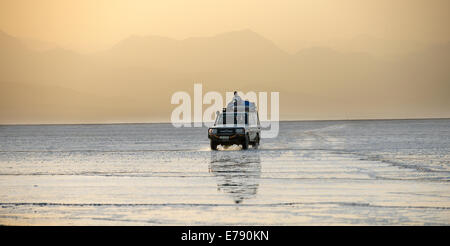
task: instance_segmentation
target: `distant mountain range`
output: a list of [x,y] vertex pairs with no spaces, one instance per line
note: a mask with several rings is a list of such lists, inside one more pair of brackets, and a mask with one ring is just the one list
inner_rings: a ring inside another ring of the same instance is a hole
[[[250,30],[242,30],[209,37],[201,37],[178,40],[155,36],[133,36],[120,42],[110,49],[90,54],[82,54],[60,48],[55,45],[32,40],[25,41],[0,31],[0,124],[15,123],[139,122],[168,121],[172,110],[175,106],[170,104],[170,97],[174,91],[187,91],[192,93],[194,83],[202,83],[204,91],[280,91],[280,112],[282,119],[336,119],[450,117],[450,42],[442,45],[426,46],[405,43],[407,52],[392,55],[389,59],[371,54],[367,47],[354,45],[354,51],[350,51],[341,44],[304,49],[294,54],[289,54],[264,37]],[[371,44],[370,48],[376,46],[381,54],[384,46]],[[386,53],[393,54],[396,46],[390,46]]]

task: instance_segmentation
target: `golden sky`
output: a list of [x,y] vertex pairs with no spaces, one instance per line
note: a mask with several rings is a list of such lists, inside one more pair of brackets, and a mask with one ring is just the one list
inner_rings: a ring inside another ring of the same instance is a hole
[[[168,121],[174,107],[169,100],[175,91],[192,91],[193,83],[203,83],[205,91],[253,91],[280,92],[280,119],[349,119],[450,117],[450,72],[448,68],[450,61],[450,0],[214,0],[0,0],[0,97],[0,123],[148,122],[153,121]],[[55,45],[78,52],[55,49]],[[151,35],[179,39],[183,42]]]
[[370,35],[378,38],[424,42],[440,42],[450,40],[449,16],[450,1],[446,0],[295,0],[166,0],[158,1],[154,0],[1,0],[0,5],[0,29],[12,35],[53,42],[62,46],[86,51],[106,48],[131,35],[158,35],[181,39],[193,36],[206,36],[229,31],[248,28],[270,39],[282,48],[289,51],[295,51],[306,46],[317,45],[330,42],[329,40],[350,39],[360,35]]

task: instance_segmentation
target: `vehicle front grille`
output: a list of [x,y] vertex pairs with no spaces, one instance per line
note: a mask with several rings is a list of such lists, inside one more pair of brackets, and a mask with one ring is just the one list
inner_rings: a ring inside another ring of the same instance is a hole
[[225,136],[230,135],[234,135],[234,131],[235,133],[234,129],[230,129],[224,128],[226,129],[218,129],[218,135],[222,135]]

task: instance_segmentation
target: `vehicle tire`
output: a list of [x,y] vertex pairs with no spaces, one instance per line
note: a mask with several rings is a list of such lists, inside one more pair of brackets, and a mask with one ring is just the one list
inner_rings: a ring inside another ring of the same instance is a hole
[[217,143],[212,140],[211,139],[210,144],[211,150],[217,150]]
[[246,135],[243,143],[242,144],[242,149],[247,150],[249,145],[249,139],[248,135]]
[[257,135],[255,140],[253,144],[253,148],[256,149],[258,149],[259,145],[260,139],[259,135]]

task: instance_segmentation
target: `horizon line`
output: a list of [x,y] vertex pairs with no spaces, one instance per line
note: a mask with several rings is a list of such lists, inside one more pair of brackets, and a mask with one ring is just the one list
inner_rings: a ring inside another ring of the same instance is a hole
[[[293,120],[281,120],[278,122],[312,122],[335,121],[392,121],[399,120],[397,121],[408,120],[449,120],[450,117],[425,117],[423,118],[371,118],[363,119],[359,118],[353,119],[315,119]],[[114,123],[108,122],[100,122],[96,123],[26,123],[6,124],[0,123],[0,126],[42,126],[63,125],[110,125],[143,124],[171,124],[171,122],[118,122]],[[178,127],[181,128],[189,128],[189,127]],[[190,122],[193,123],[200,123],[198,122]],[[272,122],[270,121],[264,121],[267,122]],[[190,127],[191,128],[195,127]]]

